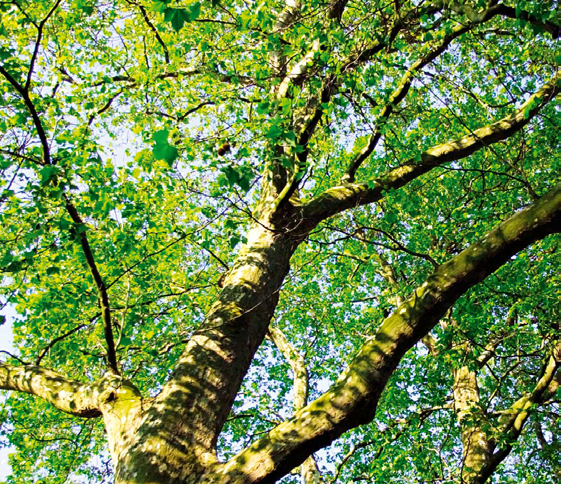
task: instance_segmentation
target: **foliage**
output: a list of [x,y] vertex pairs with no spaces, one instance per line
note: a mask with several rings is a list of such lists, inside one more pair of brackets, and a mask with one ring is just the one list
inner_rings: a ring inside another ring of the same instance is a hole
[[[332,187],[361,182],[371,185],[393,169],[427,161],[422,156],[430,148],[472,133],[523,108],[524,126],[468,155],[440,164],[372,203],[338,211],[309,232],[290,260],[291,271],[283,283],[272,324],[283,331],[309,368],[310,401],[321,395],[337,379],[367,338],[435,269],[484,236],[500,222],[549,191],[561,172],[559,149],[559,106],[554,92],[522,105],[554,76],[557,68],[558,5],[556,1],[478,2],[322,2],[146,0],[15,0],[0,3],[0,241],[1,294],[4,308],[13,307],[19,313],[13,324],[17,359],[4,355],[8,363],[40,364],[79,381],[95,381],[108,370],[107,320],[112,328],[120,371],[147,397],[154,397],[167,381],[185,345],[222,293],[223,281],[247,242],[248,230],[260,217],[271,186],[278,184],[275,203],[305,204]],[[460,482],[463,457],[460,420],[454,409],[454,373],[464,365],[476,369],[487,434],[500,442],[498,417],[536,384],[559,335],[559,238],[556,234],[533,245],[463,296],[432,331],[434,351],[420,343],[407,353],[388,382],[372,422],[352,430],[316,456],[325,482]],[[8,393],[1,414],[3,442],[12,446],[10,483],[110,482],[113,475],[102,422],[63,414],[29,394]],[[219,458],[231,458],[292,414],[293,369],[270,339],[265,339],[254,357],[218,441]],[[559,476],[559,397],[535,405],[506,462],[492,475],[493,483],[554,482]],[[476,361],[490,342],[494,357],[478,368]],[[498,5],[507,7],[486,19],[474,16]],[[104,314],[103,289],[108,294],[111,316]],[[414,63],[439,50],[443,50],[420,67]],[[84,239],[94,255],[95,271],[88,259]],[[339,3],[343,13],[327,15]],[[282,482],[298,482],[293,473]]]

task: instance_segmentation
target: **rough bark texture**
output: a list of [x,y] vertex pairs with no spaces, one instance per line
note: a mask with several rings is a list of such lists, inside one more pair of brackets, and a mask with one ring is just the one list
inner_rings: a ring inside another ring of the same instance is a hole
[[273,482],[304,461],[307,456],[332,441],[348,429],[370,421],[374,416],[377,402],[386,383],[402,356],[434,326],[452,304],[471,287],[481,281],[527,245],[561,228],[561,185],[559,185],[532,206],[516,214],[501,224],[481,240],[438,268],[381,326],[374,336],[366,343],[339,380],[330,390],[301,410],[290,420],[279,425],[265,437],[222,466],[211,482]]
[[483,428],[485,420],[484,412],[479,406],[479,390],[476,371],[466,366],[462,366],[454,371],[454,410],[461,427],[461,436],[463,448],[462,483],[470,484],[475,482],[481,470],[489,463],[493,448]]
[[247,242],[225,278],[223,292],[211,309],[203,325],[190,339],[169,381],[144,415],[130,447],[117,463],[117,482],[151,483],[156,482],[192,482],[216,461],[215,444],[245,373],[257,348],[264,338],[277,301],[279,288],[289,269],[289,260],[296,246],[296,240],[282,234],[274,227],[267,228],[264,224],[255,224],[249,233]]

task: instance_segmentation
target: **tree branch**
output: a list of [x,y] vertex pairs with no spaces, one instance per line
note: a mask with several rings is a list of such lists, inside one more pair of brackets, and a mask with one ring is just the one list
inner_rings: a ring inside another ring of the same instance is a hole
[[86,327],[90,324],[95,321],[99,314],[91,319],[89,323],[84,323],[72,329],[58,337],[54,338],[41,352],[37,358],[35,365],[39,366],[41,362],[51,348],[57,343]]
[[529,22],[537,26],[551,34],[555,40],[560,36],[561,27],[557,24],[548,20],[543,21],[531,13],[521,9],[515,8],[502,4],[494,5],[483,11],[478,11],[468,4],[470,3],[453,1],[448,4],[452,10],[458,14],[462,14],[472,21],[479,21],[484,16],[489,15],[493,16],[498,15],[514,19],[521,19]]
[[[463,450],[461,472],[461,480],[467,484],[472,484],[474,479],[482,468],[488,463],[493,447],[484,429],[487,423],[487,416],[479,404],[480,400],[480,393],[477,378],[477,372],[468,365],[464,364],[452,371],[454,380],[453,392],[454,398],[454,412],[460,425]],[[473,350],[470,343],[466,343],[461,346],[465,354],[471,354]]]
[[380,178],[367,183],[348,183],[330,188],[306,204],[303,208],[306,217],[318,222],[352,207],[369,204],[380,200],[383,196],[384,191],[400,188],[412,180],[445,163],[462,159],[491,144],[504,140],[523,128],[557,93],[561,84],[561,76],[559,70],[551,80],[533,95],[518,109],[508,116],[494,123],[476,130],[472,133],[455,140],[435,146],[421,153],[416,159],[412,159],[392,170]]
[[29,92],[30,87],[35,64],[42,39],[43,31],[45,25],[56,10],[62,1],[63,0],[58,0],[55,4],[51,9],[46,16],[39,24],[40,25],[35,25],[38,31],[35,46],[30,63],[28,74],[26,82],[24,89],[27,92]]
[[543,403],[547,400],[547,398],[556,392],[559,385],[558,375],[558,370],[561,365],[561,343],[557,343],[547,361],[537,382],[532,391],[517,400],[502,416],[499,420],[499,429],[500,434],[506,437],[506,444],[492,455],[490,461],[481,471],[477,479],[473,484],[482,484],[491,476],[498,466],[510,454],[514,442],[518,439],[529,416],[533,405]]
[[169,52],[167,47],[148,15],[146,9],[143,5],[127,0],[127,3],[137,6],[141,12],[143,18],[146,23],[150,29],[154,34],[158,42],[161,46],[163,50],[166,63],[169,64],[170,62]]
[[374,417],[376,406],[386,383],[405,353],[436,325],[440,319],[459,297],[504,264],[515,254],[537,240],[561,230],[561,183],[535,203],[506,220],[480,240],[437,269],[381,326],[374,336],[368,339],[339,380],[323,395],[298,412],[292,418],[273,429],[269,434],[246,449],[222,466],[222,473],[233,479],[239,479],[246,483],[269,483],[284,475],[318,449],[327,445],[347,430],[368,422]]
[[107,346],[107,356],[110,369],[117,374],[119,373],[116,354],[116,350],[112,327],[110,304],[107,289],[98,269],[87,237],[85,231],[86,227],[73,204],[66,197],[66,208],[73,221],[77,226],[79,232],[78,236],[86,259],[87,264],[93,277],[99,293],[102,319],[104,324],[104,334]]
[[19,84],[15,78],[0,64],[0,72],[21,96],[32,117],[33,123],[37,131],[43,151],[43,163],[46,165],[52,164],[51,160],[49,142],[48,144],[47,136],[42,124],[38,113],[25,88]]
[[62,411],[76,416],[90,418],[99,417],[101,413],[99,402],[99,397],[103,391],[106,379],[99,380],[98,382],[86,384],[67,378],[56,372],[37,366],[16,366],[0,363],[0,389],[18,391],[41,397],[56,408]]
[[353,183],[356,171],[367,158],[371,155],[382,135],[382,129],[398,104],[403,100],[409,91],[415,74],[419,72],[428,64],[446,50],[452,41],[475,26],[477,24],[473,23],[468,26],[458,26],[448,35],[443,39],[441,43],[426,54],[420,59],[413,63],[402,78],[398,86],[391,95],[389,101],[383,108],[379,117],[376,129],[371,135],[367,144],[351,161],[346,173],[342,179],[342,183]]
[[[302,409],[307,403],[309,386],[308,385],[308,373],[305,360],[290,343],[282,331],[276,326],[269,327],[269,336],[275,345],[289,364],[293,373],[293,386],[294,392],[293,403],[295,411]],[[321,484],[323,481],[315,459],[312,454],[301,465],[300,472],[305,484]]]

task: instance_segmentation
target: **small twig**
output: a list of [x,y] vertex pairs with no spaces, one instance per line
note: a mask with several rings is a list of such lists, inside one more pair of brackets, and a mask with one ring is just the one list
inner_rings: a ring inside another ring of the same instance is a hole
[[90,324],[94,322],[101,314],[101,312],[91,319],[89,323],[84,323],[71,330],[60,336],[54,339],[42,350],[35,363],[36,366],[40,366],[41,362],[48,352],[55,344],[82,329],[86,327]]
[[0,354],[1,353],[8,355],[11,359],[12,358],[16,360],[25,366],[27,366],[30,364],[20,359],[20,358],[5,350],[0,350]]
[[38,25],[34,24],[38,31],[35,46],[30,63],[27,79],[24,88],[25,91],[28,92],[30,87],[35,64],[40,46],[42,38],[43,33],[43,29],[46,23],[53,14],[63,0],[58,0],[52,8],[44,19]]

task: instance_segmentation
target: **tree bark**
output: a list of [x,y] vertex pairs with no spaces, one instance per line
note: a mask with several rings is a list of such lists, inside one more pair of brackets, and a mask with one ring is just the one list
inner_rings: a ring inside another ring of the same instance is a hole
[[[116,482],[120,484],[231,483],[272,483],[306,460],[313,452],[327,445],[347,430],[372,420],[382,391],[403,355],[431,329],[462,294],[507,262],[512,256],[533,242],[561,229],[561,183],[531,206],[515,214],[477,242],[437,269],[381,326],[374,336],[368,339],[343,375],[327,392],[226,463],[218,463],[214,452],[217,437],[254,352],[264,337],[278,298],[278,290],[288,270],[288,262],[299,241],[283,231],[257,224],[252,229],[246,245],[226,277],[224,291],[212,308],[203,327],[193,335],[168,383],[152,403],[143,402],[133,385],[110,373],[97,383],[85,385],[65,379],[55,373],[41,368],[0,366],[0,388],[37,394],[62,410],[87,415],[103,414],[116,470]],[[515,405],[505,425],[516,434],[527,417],[531,405],[545,394],[560,361],[558,350],[553,356],[535,390]],[[64,392],[52,391],[62,385]]]
[[[482,426],[486,420],[485,413],[479,406],[480,397],[476,371],[467,365],[464,365],[454,371],[454,409],[461,428],[461,437],[463,449],[461,476],[461,482],[467,484],[474,484],[481,471],[490,461],[493,450],[493,446]],[[465,345],[465,350],[469,351],[469,345]]]
[[262,222],[255,224],[248,234],[248,241],[224,279],[224,288],[200,329],[191,337],[169,380],[143,416],[130,447],[122,454],[116,463],[117,483],[195,482],[216,461],[215,448],[217,439],[244,376],[258,347],[264,338],[278,300],[279,289],[289,269],[289,260],[299,241],[288,232],[264,218]]
[[279,425],[266,436],[220,467],[210,482],[271,483],[302,463],[313,452],[325,446],[349,429],[371,421],[375,413],[377,403],[389,377],[396,368],[402,356],[432,328],[461,295],[506,263],[510,258],[529,244],[561,229],[561,183],[533,205],[517,213],[490,232],[482,239],[437,269],[381,326],[374,336],[367,341],[339,380],[323,395],[295,414],[293,418]]
[[[305,360],[290,343],[282,331],[277,327],[270,327],[269,334],[272,340],[289,364],[293,373],[293,389],[294,395],[293,400],[294,410],[297,411],[305,407],[307,403],[309,387],[308,384],[308,373]],[[315,459],[313,454],[302,463],[300,470],[300,474],[305,484],[322,484],[323,481]]]

